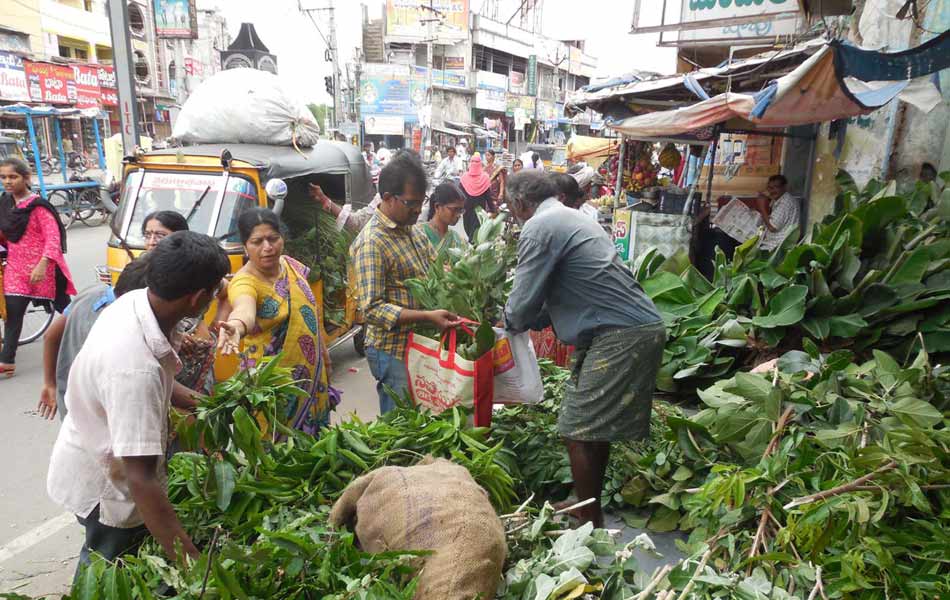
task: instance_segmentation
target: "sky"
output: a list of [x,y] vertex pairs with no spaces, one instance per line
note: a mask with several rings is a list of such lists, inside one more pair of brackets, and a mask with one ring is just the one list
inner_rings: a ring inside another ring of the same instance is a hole
[[[657,35],[630,35],[633,1],[601,0],[544,0],[543,33],[549,37],[559,39],[584,39],[587,43],[586,52],[598,58],[597,77],[613,77],[635,69],[669,73],[675,71],[675,49],[655,47]],[[299,11],[299,4],[306,8],[323,8],[329,5],[327,0],[203,0],[200,6],[217,5],[226,18],[232,37],[236,36],[242,22],[253,22],[261,39],[277,57],[279,77],[306,102],[329,103],[324,87],[324,77],[331,73],[330,64],[324,60],[326,45],[309,18]],[[338,46],[342,63],[353,62],[354,49],[361,45],[362,4],[357,0],[336,0],[334,4]],[[384,4],[381,0],[365,0],[371,16],[380,15]],[[326,11],[312,13],[328,35]],[[483,0],[470,0],[472,10],[479,11]]]

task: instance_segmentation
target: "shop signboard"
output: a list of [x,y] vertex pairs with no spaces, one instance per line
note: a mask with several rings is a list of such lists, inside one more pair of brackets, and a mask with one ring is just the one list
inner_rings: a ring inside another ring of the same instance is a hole
[[511,71],[509,78],[509,87],[508,91],[514,94],[518,94],[522,95],[525,94],[526,83],[525,78],[525,74],[514,71]]
[[405,125],[405,119],[400,116],[378,115],[366,115],[364,118],[365,133],[369,135],[395,135],[400,136],[404,135]]
[[414,121],[416,117],[411,103],[412,79],[409,65],[369,63],[363,66],[363,74],[361,78],[361,112],[366,115],[384,115],[405,117],[407,120]]
[[436,41],[443,42],[451,41],[456,42],[467,39],[469,26],[469,0],[386,0],[386,37],[397,38],[401,41],[420,41],[432,38]]
[[462,56],[445,56],[444,59],[444,66],[446,70],[465,70],[465,58]]
[[531,96],[508,94],[506,100],[506,114],[509,116],[514,116],[516,109],[521,108],[529,119],[533,118],[535,114],[536,98]]
[[33,101],[54,104],[71,104],[76,102],[76,88],[71,67],[64,65],[28,61],[24,61],[30,96]]
[[[433,86],[460,89],[468,89],[468,82],[467,75],[463,72],[451,72],[439,69],[433,69],[432,75],[432,79]],[[413,84],[418,80],[425,83],[427,70],[426,67],[415,67]]]
[[528,62],[526,78],[526,92],[528,96],[537,96],[537,55],[532,55],[528,57]]
[[113,66],[97,65],[97,72],[102,102],[103,106],[109,107],[118,106],[118,97],[116,87],[116,78]]
[[476,79],[476,97],[475,108],[504,113],[506,110],[506,98],[508,82],[508,77],[504,75],[496,73],[484,71],[478,71]]
[[632,246],[632,211],[628,209],[618,209],[614,210],[612,236],[614,245],[621,259],[625,261],[630,258],[630,250]]
[[583,52],[577,47],[569,44],[568,48],[569,52],[568,57],[569,60],[568,65],[568,72],[572,74],[582,74],[583,66]]
[[558,120],[557,108],[554,102],[548,100],[538,99],[537,102],[537,119],[548,124],[556,124]]
[[0,52],[0,99],[18,102],[31,100],[25,71],[24,62],[22,58],[14,54],[6,52]]
[[154,0],[155,27],[157,36],[161,38],[178,38],[193,39],[197,38],[197,14],[194,0]]
[[90,65],[72,65],[73,75],[77,95],[76,100],[76,108],[99,108],[101,100],[101,90],[96,66]]
[[[713,40],[752,40],[784,35],[792,35],[798,32],[800,21],[799,4],[794,0],[759,0],[755,1],[735,0],[682,0],[681,21],[685,29],[677,33],[679,42],[694,42]],[[716,25],[706,28],[696,28],[698,23],[713,21]]]

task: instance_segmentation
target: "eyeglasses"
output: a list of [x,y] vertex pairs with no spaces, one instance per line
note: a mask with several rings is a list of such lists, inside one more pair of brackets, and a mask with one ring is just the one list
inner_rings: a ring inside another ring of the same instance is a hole
[[444,207],[457,215],[463,215],[466,211],[465,207],[463,206],[446,206]]
[[148,231],[148,230],[143,233],[143,237],[145,241],[153,240],[158,242],[168,236],[168,233],[163,231]]
[[395,198],[407,208],[414,209],[421,208],[423,204],[423,201],[419,201],[411,202],[405,200],[398,195],[392,196]]

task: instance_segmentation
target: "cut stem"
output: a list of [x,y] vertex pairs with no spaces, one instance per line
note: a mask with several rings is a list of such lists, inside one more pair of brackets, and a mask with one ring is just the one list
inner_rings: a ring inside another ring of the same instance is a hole
[[857,490],[865,483],[886,472],[892,470],[897,467],[897,461],[892,461],[875,470],[849,483],[845,484],[811,495],[794,499],[782,508],[786,511],[799,506]]

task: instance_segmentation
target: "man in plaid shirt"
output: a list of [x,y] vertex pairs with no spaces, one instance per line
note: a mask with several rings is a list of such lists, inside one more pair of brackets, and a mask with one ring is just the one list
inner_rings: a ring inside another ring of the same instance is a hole
[[457,325],[459,321],[457,316],[445,310],[420,310],[403,282],[407,279],[425,277],[430,263],[435,260],[435,253],[424,232],[413,228],[421,212],[427,185],[425,170],[418,158],[410,151],[402,151],[392,157],[380,174],[378,188],[381,201],[373,216],[350,246],[355,268],[355,281],[359,304],[366,321],[366,356],[377,385],[381,414],[394,408],[394,401],[385,390],[387,386],[400,394],[409,387],[404,357],[409,334],[414,324],[423,323],[435,326],[440,331]]

